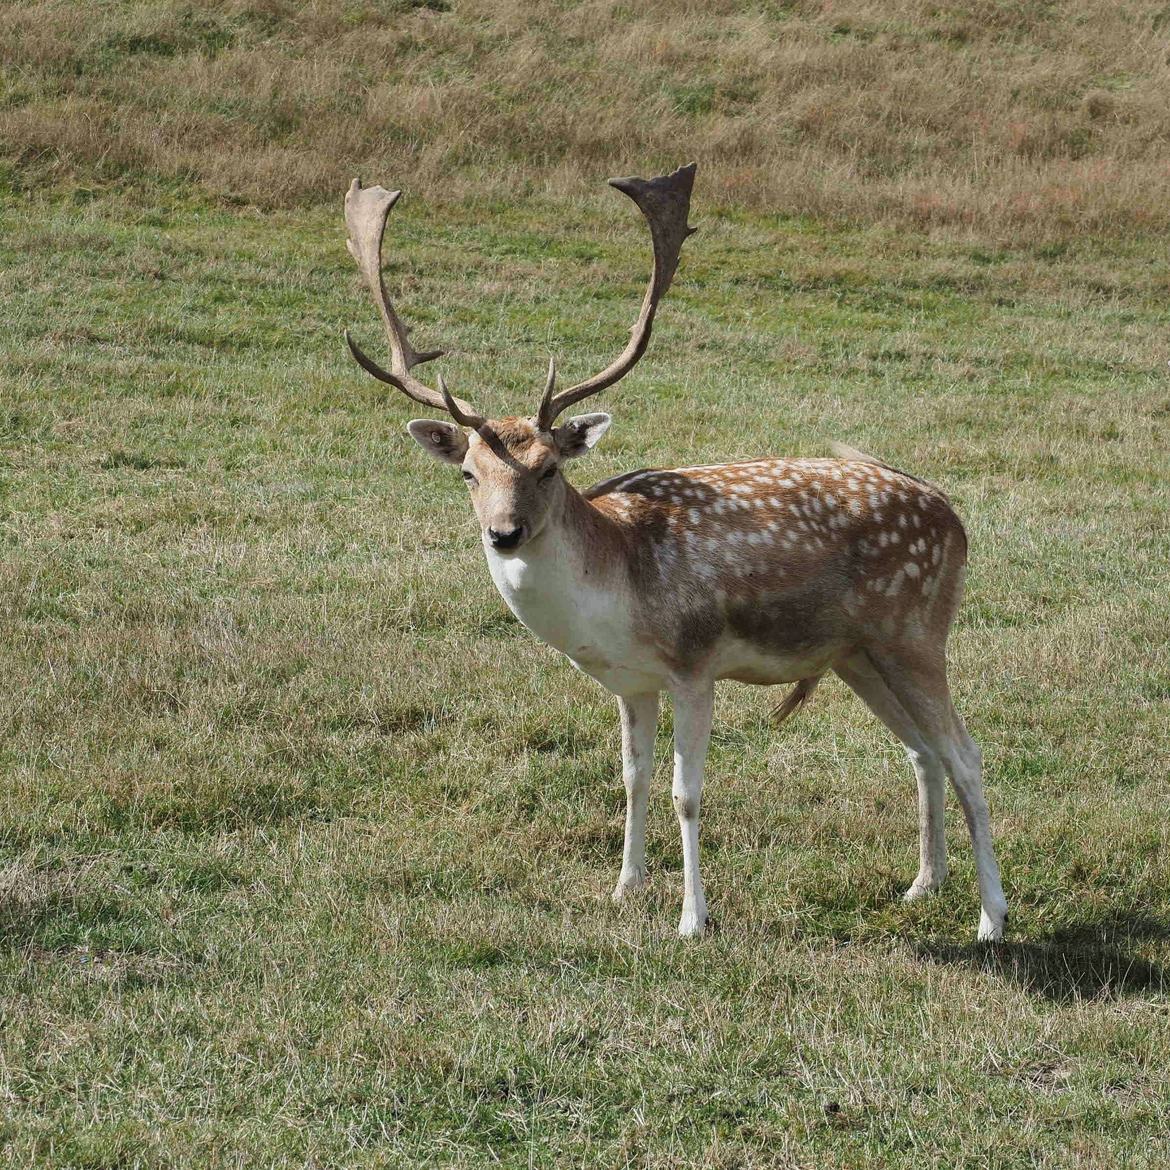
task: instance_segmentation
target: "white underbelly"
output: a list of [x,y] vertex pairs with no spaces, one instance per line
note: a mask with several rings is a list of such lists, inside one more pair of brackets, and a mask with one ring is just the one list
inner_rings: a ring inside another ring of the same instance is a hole
[[835,655],[835,647],[819,647],[814,651],[801,654],[773,654],[738,638],[723,638],[717,646],[711,662],[713,677],[717,679],[735,679],[739,681],[763,685],[773,685],[790,682],[822,674],[828,669]]
[[647,655],[644,668],[583,662],[569,655],[574,666],[597,681],[612,693],[627,696],[661,692],[669,687],[669,673],[664,667],[656,665],[652,656]]

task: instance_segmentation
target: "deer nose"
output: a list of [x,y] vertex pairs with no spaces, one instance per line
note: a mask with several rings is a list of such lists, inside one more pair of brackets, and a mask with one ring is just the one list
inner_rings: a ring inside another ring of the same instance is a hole
[[524,529],[522,525],[509,530],[499,530],[493,527],[489,527],[488,532],[489,539],[493,548],[505,550],[516,548],[522,539]]

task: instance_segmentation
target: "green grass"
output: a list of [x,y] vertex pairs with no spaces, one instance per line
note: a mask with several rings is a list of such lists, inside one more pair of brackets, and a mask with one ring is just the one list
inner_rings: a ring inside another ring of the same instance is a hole
[[[970,528],[973,572],[952,651],[959,702],[987,758],[987,783],[1012,912],[1010,943],[988,950],[973,945],[978,909],[969,846],[951,802],[952,878],[941,898],[908,908],[896,900],[916,867],[913,780],[898,748],[842,685],[828,683],[796,721],[774,731],[764,690],[721,690],[702,825],[704,868],[716,931],[694,944],[674,938],[682,878],[662,727],[646,897],[618,910],[607,898],[619,868],[623,801],[616,713],[610,698],[511,619],[490,586],[460,479],[420,455],[402,430],[415,409],[361,375],[342,349],[343,324],[379,353],[376,318],[358,288],[337,210],[254,214],[197,202],[11,199],[0,211],[4,380],[0,388],[0,769],[0,1148],[8,1166],[479,1166],[1164,1167],[1170,1154],[1170,849],[1165,766],[1170,740],[1168,269],[1162,241],[1004,248],[706,209],[700,176],[693,238],[648,359],[602,403],[618,420],[578,482],[641,465],[706,462],[761,453],[819,454],[842,439],[947,486]],[[621,344],[641,294],[647,250],[632,212],[600,189],[591,203],[403,203],[392,218],[390,280],[421,345],[447,345],[451,386],[495,414],[532,409],[550,350],[569,380],[594,372]]]

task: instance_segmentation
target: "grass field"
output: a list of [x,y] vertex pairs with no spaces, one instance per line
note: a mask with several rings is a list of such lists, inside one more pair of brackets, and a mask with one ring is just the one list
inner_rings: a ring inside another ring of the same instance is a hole
[[[540,5],[234,0],[203,5],[22,0],[0,10],[0,1166],[49,1168],[527,1166],[874,1168],[1163,1167],[1170,1163],[1170,373],[1170,269],[1165,241],[1166,9],[1159,4],[1001,3]],[[715,930],[690,944],[676,938],[682,861],[669,791],[669,708],[662,719],[646,896],[615,908],[624,806],[616,709],[608,695],[516,624],[490,585],[460,477],[426,458],[403,432],[417,408],[366,378],[343,351],[342,326],[380,355],[379,326],[345,250],[340,198],[352,174],[408,190],[391,222],[389,279],[421,347],[444,346],[451,388],[494,414],[532,410],[552,351],[567,383],[601,368],[623,342],[642,293],[649,251],[634,212],[603,178],[685,161],[700,157],[691,240],[643,365],[597,401],[617,422],[573,479],[766,454],[823,454],[840,439],[945,486],[969,527],[972,572],[951,651],[958,702],[980,745],[1012,918],[1004,945],[976,947],[977,898],[967,834],[950,802],[951,880],[937,900],[900,903],[917,865],[914,783],[900,747],[836,681],[780,731],[767,718],[776,693],[729,684],[720,694],[704,799],[702,858]]]
[[[703,850],[716,933],[691,946],[674,938],[681,874],[664,748],[650,831],[652,891],[633,908],[612,907],[623,806],[616,715],[608,696],[512,622],[488,582],[461,481],[421,455],[401,429],[410,410],[351,367],[338,332],[348,322],[373,346],[377,327],[344,251],[338,209],[257,216],[195,203],[143,211],[117,200],[9,202],[0,225],[4,298],[3,656],[0,1139],[10,1166],[382,1166],[418,1164],[816,1166],[1164,1166],[1170,1146],[1170,870],[1165,766],[1170,708],[1167,644],[1167,280],[1164,250],[1144,243],[1001,250],[761,216],[703,214],[701,184],[694,237],[649,358],[608,400],[619,421],[578,480],[633,466],[821,450],[840,437],[947,485],[970,527],[973,572],[953,650],[960,703],[988,758],[988,786],[1013,913],[1010,944],[981,950],[971,852],[952,806],[953,877],[939,900],[909,908],[895,900],[916,869],[913,782],[898,748],[839,684],[778,733],[765,717],[771,693],[731,685],[721,694],[705,804]],[[498,412],[531,408],[550,348],[570,378],[602,364],[629,323],[647,260],[632,212],[601,191],[589,204],[468,205],[433,213],[416,200],[395,212],[393,270],[422,343],[449,343],[452,384]]]

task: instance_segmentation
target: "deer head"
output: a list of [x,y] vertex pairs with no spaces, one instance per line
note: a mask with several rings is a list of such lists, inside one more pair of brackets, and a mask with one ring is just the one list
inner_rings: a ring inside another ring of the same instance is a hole
[[632,199],[648,222],[653,246],[653,272],[628,344],[613,362],[594,377],[557,392],[555,361],[550,359],[544,393],[534,416],[488,419],[451,394],[440,374],[434,389],[415,378],[413,368],[442,356],[442,350],[416,351],[387,294],[382,275],[382,244],[387,218],[401,194],[378,186],[365,188],[355,178],[345,198],[348,246],[374,299],[384,325],[391,354],[390,370],[384,369],[364,354],[347,331],[345,337],[355,359],[366,371],[417,402],[443,411],[454,420],[416,419],[408,424],[408,433],[434,458],[461,467],[486,544],[502,553],[512,552],[540,534],[566,488],[559,471],[564,461],[578,457],[594,446],[611,424],[610,415],[599,413],[576,416],[556,424],[564,409],[616,383],[634,367],[647,349],[657,306],[673,280],[683,242],[694,230],[686,223],[696,166],[692,163],[668,175],[648,180],[629,178],[609,180],[611,185]]

